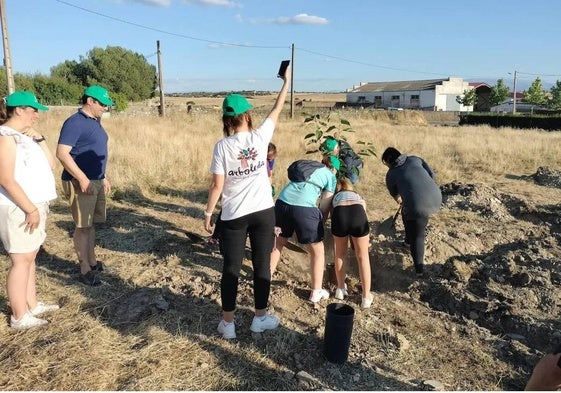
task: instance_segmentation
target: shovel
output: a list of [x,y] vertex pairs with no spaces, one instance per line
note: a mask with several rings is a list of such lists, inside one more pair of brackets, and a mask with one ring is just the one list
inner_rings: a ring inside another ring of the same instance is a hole
[[381,234],[387,237],[394,236],[395,234],[396,228],[395,224],[398,216],[401,211],[402,206],[400,204],[397,210],[393,216],[389,217],[379,224],[378,229],[378,234]]
[[307,251],[298,245],[294,243],[289,240],[289,241],[286,242],[285,247],[290,250],[296,252],[300,253],[307,254]]
[[[295,252],[302,253],[306,254],[308,252],[306,250],[294,243],[289,240],[285,244],[284,248],[285,247],[290,250]],[[274,229],[275,241],[274,248],[276,248],[276,240],[281,233],[281,228],[279,227],[275,227]]]

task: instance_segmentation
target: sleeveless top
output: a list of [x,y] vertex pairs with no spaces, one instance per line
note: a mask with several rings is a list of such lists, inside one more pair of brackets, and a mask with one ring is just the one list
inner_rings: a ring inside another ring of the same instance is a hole
[[341,203],[345,202],[355,202],[352,204],[360,204],[364,203],[364,201],[360,196],[359,194],[353,191],[338,191],[334,196],[332,202],[333,208],[338,207]]
[[[56,198],[56,188],[54,176],[49,163],[44,153],[41,148],[32,138],[6,126],[0,126],[0,135],[13,137],[16,143],[16,151],[14,177],[16,182],[19,184],[29,199],[35,204],[47,202]],[[4,188],[0,185],[0,205],[16,205]]]

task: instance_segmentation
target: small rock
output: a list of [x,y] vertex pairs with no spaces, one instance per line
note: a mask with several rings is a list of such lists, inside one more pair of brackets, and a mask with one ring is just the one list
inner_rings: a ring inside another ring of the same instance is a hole
[[410,347],[410,343],[403,334],[399,333],[398,332],[396,336],[399,349],[400,352],[403,352],[409,349]]
[[526,337],[522,335],[514,333],[508,333],[504,335],[506,336],[505,337],[509,338],[513,340],[516,340],[521,341],[526,340]]
[[315,383],[317,381],[311,375],[304,371],[298,371],[300,372],[296,373],[296,378],[297,378],[299,382],[311,383]]
[[423,382],[423,386],[424,386],[430,390],[436,391],[440,391],[444,390],[444,385],[440,382],[436,380],[426,380],[424,381]]

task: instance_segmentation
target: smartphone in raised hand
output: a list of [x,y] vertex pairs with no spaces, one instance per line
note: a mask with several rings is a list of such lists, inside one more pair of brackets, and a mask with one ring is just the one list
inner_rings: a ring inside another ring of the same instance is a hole
[[277,75],[279,78],[283,78],[290,63],[290,60],[283,60],[280,65]]

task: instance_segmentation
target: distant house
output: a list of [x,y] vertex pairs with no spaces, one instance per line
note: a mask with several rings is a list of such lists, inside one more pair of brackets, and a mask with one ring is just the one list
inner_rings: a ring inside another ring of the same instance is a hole
[[468,85],[476,90],[477,101],[473,109],[474,111],[485,112],[489,112],[491,107],[490,101],[491,87],[487,83],[483,82],[470,82]]
[[439,111],[473,111],[473,106],[464,106],[458,102],[457,98],[462,95],[465,91],[473,88],[461,78],[450,77],[443,79],[387,82],[373,82],[363,83],[348,90],[346,94],[346,102],[350,105],[359,105],[385,109],[394,108]]
[[[533,113],[546,110],[546,108],[533,104],[523,102],[520,100],[516,100],[516,113]],[[513,113],[514,109],[514,103],[512,99],[505,101],[498,105],[491,107],[490,110],[492,112],[496,112]]]

